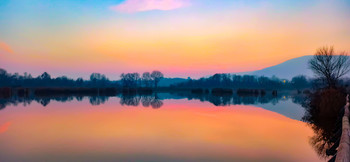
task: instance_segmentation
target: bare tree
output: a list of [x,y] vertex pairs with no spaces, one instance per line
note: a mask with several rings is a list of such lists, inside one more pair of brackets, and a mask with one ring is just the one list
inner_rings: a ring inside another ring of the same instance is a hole
[[328,87],[335,87],[337,84],[340,78],[350,71],[350,61],[348,56],[346,52],[342,52],[336,53],[332,45],[329,47],[325,46],[318,49],[314,56],[309,62],[309,67],[315,74],[318,78],[322,80],[326,83]]
[[104,74],[96,73],[92,73],[90,76],[90,80],[94,85],[95,86],[105,86],[106,82],[107,84],[108,79]]
[[155,88],[157,88],[159,81],[165,76],[159,71],[153,71],[151,75],[152,78],[154,82]]
[[123,86],[126,87],[136,87],[138,86],[138,82],[140,78],[140,77],[139,73],[128,73],[126,74],[122,73],[120,77],[121,77],[121,81]]
[[142,75],[142,81],[145,87],[151,87],[152,82],[152,78],[150,73],[148,72],[144,72]]

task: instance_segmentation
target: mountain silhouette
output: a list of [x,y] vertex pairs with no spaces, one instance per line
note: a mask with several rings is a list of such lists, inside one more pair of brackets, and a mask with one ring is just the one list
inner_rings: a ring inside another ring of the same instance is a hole
[[236,73],[239,75],[250,75],[263,76],[270,77],[275,76],[279,78],[288,79],[290,79],[298,75],[304,75],[308,77],[313,77],[314,75],[312,71],[308,68],[308,61],[314,56],[310,55],[305,55],[307,56],[304,56],[288,60],[282,63],[278,64],[274,66],[269,67],[259,70],[250,72]]

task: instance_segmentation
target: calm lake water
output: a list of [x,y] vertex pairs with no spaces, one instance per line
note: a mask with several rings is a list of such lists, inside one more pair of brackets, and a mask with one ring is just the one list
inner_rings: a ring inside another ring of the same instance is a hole
[[81,98],[70,98],[50,100],[41,100],[33,101],[25,106],[21,103],[14,105],[13,103],[0,110],[0,161],[299,161],[312,162],[326,160],[319,157],[310,144],[310,139],[314,134],[313,130],[301,120],[305,110],[290,97],[282,96],[277,99],[267,100],[254,98],[246,99],[232,99],[228,100],[223,98],[209,99],[175,96],[167,94],[160,94],[155,97],[139,97]]

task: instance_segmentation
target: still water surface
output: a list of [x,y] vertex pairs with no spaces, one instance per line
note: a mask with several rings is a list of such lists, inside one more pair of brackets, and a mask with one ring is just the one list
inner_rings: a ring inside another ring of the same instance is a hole
[[91,104],[91,98],[84,98],[80,101],[74,100],[67,102],[50,101],[45,107],[35,101],[25,107],[21,104],[8,106],[0,110],[0,161],[303,161],[307,162],[316,161],[325,161],[318,156],[309,143],[310,137],[314,135],[312,129],[305,123],[300,120],[304,113],[304,109],[289,98],[272,103],[234,104],[223,106],[217,106],[212,103],[195,99],[164,97],[154,108],[149,104],[135,103],[128,101],[126,105],[123,97],[111,97],[103,104]]

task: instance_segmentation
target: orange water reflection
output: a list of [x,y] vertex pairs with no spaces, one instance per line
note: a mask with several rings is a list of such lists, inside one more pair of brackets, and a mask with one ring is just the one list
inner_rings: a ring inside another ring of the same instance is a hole
[[11,124],[11,122],[7,122],[1,125],[0,126],[0,134],[5,132],[9,129],[8,128]]
[[101,161],[136,161],[140,160],[153,161],[176,160],[201,161],[320,161],[307,140],[313,135],[312,130],[304,123],[261,108],[250,106],[215,107],[209,104],[194,102],[189,103],[170,101],[160,109],[155,109],[135,107],[124,107],[114,104],[108,104],[95,107],[85,104],[52,104],[49,109],[33,104],[32,109],[27,107],[23,109],[16,107],[6,109],[0,112],[5,118],[0,120],[11,119],[12,125],[8,130],[0,135],[0,160],[53,161],[67,160],[72,161],[82,160]]

